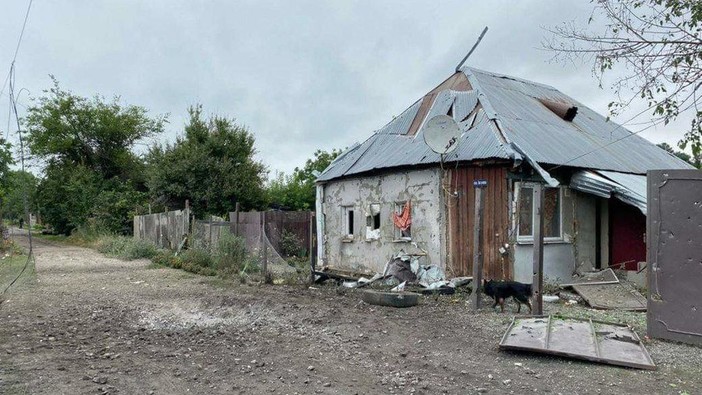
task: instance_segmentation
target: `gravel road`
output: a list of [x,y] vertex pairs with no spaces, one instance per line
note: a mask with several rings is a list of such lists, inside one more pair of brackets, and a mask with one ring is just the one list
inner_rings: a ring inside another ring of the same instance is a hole
[[[0,306],[0,393],[61,394],[157,394],[216,393],[267,394],[488,393],[659,393],[663,394],[702,393],[702,357],[698,347],[655,341],[646,344],[659,370],[643,371],[538,355],[498,351],[497,344],[513,315],[496,313],[487,309],[476,314],[467,309],[464,297],[427,297],[419,306],[402,310],[362,304],[358,294],[333,287],[260,286],[231,283],[167,268],[154,268],[147,259],[127,262],[110,258],[89,249],[51,244],[39,240],[36,244],[36,280],[11,289]],[[548,305],[551,312],[567,308],[561,305]],[[570,306],[581,314],[592,310]]]

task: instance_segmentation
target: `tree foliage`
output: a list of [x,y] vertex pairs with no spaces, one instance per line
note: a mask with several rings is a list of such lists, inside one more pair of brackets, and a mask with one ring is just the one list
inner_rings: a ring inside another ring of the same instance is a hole
[[17,221],[25,216],[24,203],[24,195],[27,194],[27,207],[32,213],[36,206],[35,202],[36,198],[37,186],[39,179],[33,174],[27,171],[13,170],[9,170],[3,178],[2,187],[2,211],[3,217],[13,221]]
[[693,157],[685,152],[676,150],[668,144],[664,142],[656,145],[665,150],[686,162],[698,168],[702,168],[702,161],[700,157]]
[[283,173],[277,173],[275,178],[269,181],[268,192],[271,206],[288,210],[313,210],[315,206],[315,182],[317,175],[327,168],[332,161],[341,154],[341,150],[334,149],[329,152],[321,150],[314,151],[314,157],[307,160],[304,166],[295,168],[292,175],[286,175]]
[[132,217],[146,201],[144,190],[144,163],[132,150],[136,142],[161,132],[165,121],[164,117],[150,118],[144,108],[130,105],[122,105],[117,98],[109,102],[100,97],[89,99],[81,97],[60,88],[55,79],[54,86],[29,109],[24,123],[27,130],[26,140],[30,153],[44,164],[44,175],[37,188],[36,203],[46,223],[50,224],[56,231],[67,234],[77,227],[85,225],[90,221],[107,231],[124,233],[129,231]]
[[265,206],[264,182],[267,172],[266,167],[255,159],[254,136],[245,128],[236,124],[234,120],[216,116],[204,119],[201,105],[189,108],[190,119],[185,128],[185,136],[178,137],[175,143],[151,147],[148,157],[147,185],[155,202],[172,208],[183,207],[185,200],[189,200],[196,215],[211,214],[224,214],[235,209],[235,205],[238,201],[244,210],[261,208]]
[[610,110],[614,115],[638,98],[646,101],[654,117],[653,123],[667,123],[683,114],[691,114],[691,125],[680,144],[682,150],[689,146],[696,157],[702,153],[702,25],[702,3],[698,0],[595,0],[595,9],[589,20],[590,28],[599,22],[599,18],[604,18],[604,30],[594,31],[569,23],[550,29],[553,39],[545,43],[546,48],[556,51],[557,55],[569,60],[578,58],[593,62],[593,72],[600,80],[618,66],[623,66],[622,76],[615,80],[613,87],[620,99],[610,104]]

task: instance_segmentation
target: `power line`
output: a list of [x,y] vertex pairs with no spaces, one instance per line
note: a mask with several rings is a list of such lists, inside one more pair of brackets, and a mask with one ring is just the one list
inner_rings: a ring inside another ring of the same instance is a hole
[[[31,219],[29,211],[29,207],[26,183],[22,191],[24,210],[24,216],[26,219],[29,248],[27,258],[22,269],[13,280],[7,286],[3,291],[3,296],[7,291],[22,275],[26,270],[29,265],[29,263],[34,261],[33,248],[33,242],[31,230]],[[9,75],[9,92],[11,107],[14,113],[19,137],[20,147],[20,159],[21,171],[25,173],[24,148],[24,141],[22,136],[21,127],[18,114],[14,92],[14,62]]]
[[[17,107],[17,103],[14,90],[15,64],[16,59],[22,40],[33,0],[30,0],[27,9],[19,38],[7,76],[0,91],[1,97],[9,81],[10,117],[14,113],[20,145],[20,158],[21,172],[25,172],[24,140],[22,136],[21,127]],[[28,237],[29,249],[26,261],[22,269],[13,280],[7,286],[3,291],[3,296],[7,291],[22,275],[26,270],[30,262],[34,261],[33,248],[33,243],[31,229],[31,225],[29,209],[27,186],[25,184],[22,192],[23,198],[24,212],[24,216],[27,220]],[[8,134],[10,121],[8,117]]]
[[[652,122],[652,124],[635,132],[629,131],[630,133],[608,143],[598,147],[592,150],[577,156],[565,162],[547,169],[549,171],[565,166],[572,162],[585,156],[589,155],[614,144],[620,141],[638,134],[658,124]],[[660,104],[662,102],[657,102],[636,114],[621,124],[617,125],[617,127],[611,131],[611,133],[615,132],[621,128],[624,129],[624,125],[632,121],[644,113],[650,110],[654,107]]]
[[12,73],[12,68],[16,60],[20,47],[23,37],[31,8],[33,1],[34,0],[30,0],[26,11],[21,31],[18,40],[11,64],[11,69],[8,73],[3,84],[2,88],[0,88],[0,96],[3,94],[10,78],[10,74]]

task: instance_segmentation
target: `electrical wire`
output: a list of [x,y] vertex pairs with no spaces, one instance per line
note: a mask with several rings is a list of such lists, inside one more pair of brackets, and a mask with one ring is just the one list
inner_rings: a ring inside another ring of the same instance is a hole
[[[24,209],[24,216],[26,219],[29,248],[26,261],[22,269],[17,275],[6,287],[2,292],[3,296],[8,291],[11,286],[15,284],[26,270],[30,262],[35,263],[33,251],[33,242],[31,230],[31,217],[30,217],[27,191],[27,187],[26,183],[23,187],[22,193]],[[13,64],[10,69],[9,88],[11,107],[14,113],[20,145],[20,166],[23,173],[25,172],[25,163],[24,144],[19,117],[17,109],[14,91],[14,83],[15,69]]]
[[16,60],[21,44],[27,23],[33,1],[34,0],[30,0],[26,11],[21,31],[18,40],[11,64],[11,68],[6,77],[3,83],[2,88],[0,88],[0,97],[4,92],[10,79],[12,73],[12,69]]

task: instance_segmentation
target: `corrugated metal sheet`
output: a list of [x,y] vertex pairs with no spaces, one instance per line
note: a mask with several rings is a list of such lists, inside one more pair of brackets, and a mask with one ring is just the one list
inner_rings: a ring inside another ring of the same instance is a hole
[[401,114],[395,118],[381,129],[376,132],[382,134],[407,134],[409,127],[416,116],[419,109],[421,105],[421,101],[420,99]]
[[[452,104],[454,117],[460,122],[478,105],[483,109],[478,123],[469,129],[469,121],[461,124],[464,133],[457,151],[444,159],[464,161],[493,158],[511,160],[523,153],[534,167],[542,167],[547,171],[554,166],[567,166],[627,173],[643,174],[652,169],[684,169],[692,166],[600,115],[555,89],[545,85],[465,67],[463,71],[473,90],[459,92],[451,89],[435,90],[436,98],[423,118],[421,99],[363,143],[335,162],[317,180],[324,181],[372,170],[402,166],[438,163],[440,157],[427,148],[420,129],[415,138],[404,136],[413,124],[422,124],[434,115],[446,114]],[[566,102],[578,107],[578,114],[572,122],[565,121],[545,107],[538,99]]]
[[464,121],[467,116],[474,110],[478,103],[478,95],[477,91],[465,91],[461,92],[459,91],[455,92],[455,101],[453,115],[454,119],[458,122]]
[[[438,163],[440,159],[439,155],[430,150],[421,137],[377,133],[328,167],[319,177],[317,181],[326,181],[337,178],[385,168]],[[462,124],[467,131],[462,135],[457,150],[443,159],[448,162],[487,159],[510,159],[509,155],[504,142],[500,140],[494,124],[489,121],[485,115],[478,117],[474,126],[470,130],[467,122]]]
[[584,170],[574,174],[571,179],[570,187],[580,191],[604,198],[615,197],[624,202],[638,208],[643,214],[647,214],[646,195],[646,176],[604,171],[594,171]]

